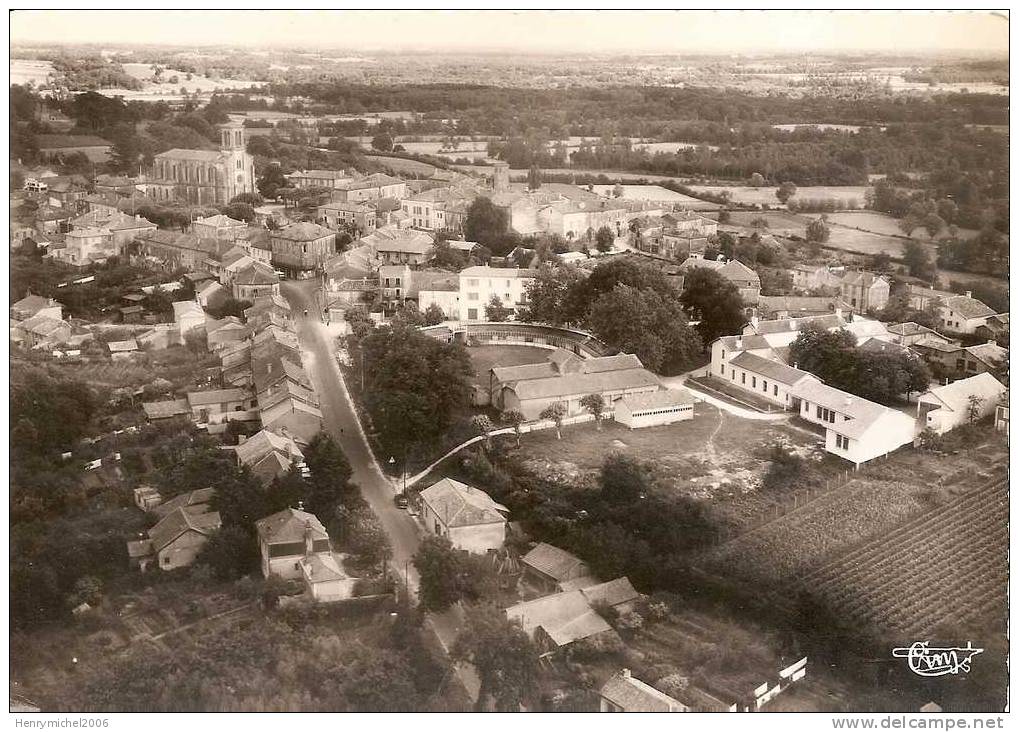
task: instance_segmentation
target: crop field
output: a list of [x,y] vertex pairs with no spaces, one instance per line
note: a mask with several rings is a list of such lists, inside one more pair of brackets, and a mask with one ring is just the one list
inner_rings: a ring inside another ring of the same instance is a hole
[[380,155],[365,155],[367,159],[393,171],[395,174],[404,174],[430,176],[435,172],[436,167],[429,164],[414,160]]
[[[732,202],[747,205],[766,205],[777,207],[782,205],[775,195],[777,187],[771,186],[754,187],[744,186],[717,186],[691,185],[691,189],[696,191],[717,194],[729,192]],[[833,199],[845,201],[847,207],[852,207],[852,201],[859,207],[864,205],[866,192],[870,190],[868,186],[805,186],[798,188],[796,195],[797,199]]]
[[798,584],[818,589],[836,611],[854,619],[897,630],[910,637],[922,637],[944,622],[955,626],[1004,616],[1008,578],[1008,481],[1000,478],[972,491],[856,549],[804,576]]
[[[899,227],[899,220],[887,214],[874,211],[850,211],[829,214],[828,219],[831,224],[858,229],[874,233],[895,236],[905,236]],[[958,229],[958,233],[961,238],[971,238],[979,234],[978,230],[970,229]],[[930,240],[928,233],[922,229],[916,229],[911,237],[922,240]]]

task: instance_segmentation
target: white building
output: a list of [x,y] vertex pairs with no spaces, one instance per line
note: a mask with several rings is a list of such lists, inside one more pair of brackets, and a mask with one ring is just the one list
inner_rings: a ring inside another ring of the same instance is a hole
[[918,421],[921,428],[931,428],[940,435],[969,422],[970,398],[974,397],[978,400],[975,405],[976,418],[980,419],[994,412],[1007,388],[989,373],[981,373],[946,385],[933,388],[919,396],[917,407]]
[[435,535],[447,537],[455,548],[481,554],[501,548],[505,540],[506,517],[509,512],[508,508],[496,502],[486,492],[449,478],[444,478],[420,493],[422,522],[427,530]]
[[671,424],[680,421],[693,419],[694,397],[685,389],[680,388],[641,394],[634,394],[623,397],[615,403],[614,420],[632,429]]
[[764,399],[785,409],[793,407],[793,390],[806,380],[818,380],[812,374],[747,351],[738,353],[726,363],[719,364],[719,377],[726,379],[732,386]]
[[855,466],[892,452],[904,445],[912,443],[916,434],[916,420],[900,412],[826,385],[816,380],[806,379],[793,389],[793,397],[800,400],[799,414],[804,419],[825,428],[825,448],[827,452],[852,462]]
[[506,307],[510,308],[516,313],[526,305],[527,288],[536,276],[536,270],[509,268],[497,268],[485,266],[473,266],[465,269],[459,273],[460,310],[459,319],[467,321],[485,320],[485,307],[494,295]]

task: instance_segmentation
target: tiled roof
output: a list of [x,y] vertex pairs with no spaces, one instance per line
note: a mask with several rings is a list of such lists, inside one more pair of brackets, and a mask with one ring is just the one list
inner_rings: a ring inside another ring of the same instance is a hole
[[309,222],[299,222],[290,225],[279,231],[273,232],[270,236],[295,241],[311,241],[323,238],[329,236],[335,236],[335,232],[320,225]]
[[609,678],[599,692],[602,697],[626,712],[645,713],[680,712],[687,711],[687,706],[647,684],[629,675],[629,671],[624,671]]
[[562,397],[577,394],[584,394],[654,386],[658,387],[659,383],[656,377],[644,369],[632,369],[599,373],[582,373],[558,375],[550,378],[526,380],[510,387],[520,400]]
[[564,550],[546,543],[540,543],[520,559],[522,562],[543,574],[557,580],[565,580],[573,570],[583,563],[579,558]]
[[313,539],[329,539],[326,530],[317,517],[313,514],[292,508],[289,508],[254,522],[260,539],[268,543],[288,543],[304,541],[308,530],[310,529]]
[[133,352],[138,350],[137,342],[133,339],[122,341],[112,341],[107,343],[107,347],[111,353]]
[[580,590],[557,593],[513,606],[506,610],[507,616],[510,620],[519,620],[524,631],[533,636],[536,629],[541,628],[552,640],[556,645],[561,647],[594,635],[611,630],[611,626],[596,612],[592,608]]
[[515,278],[533,278],[537,276],[537,270],[532,269],[514,268],[497,268],[477,265],[469,267],[460,272],[460,277],[468,277]]
[[1008,349],[1003,348],[995,343],[986,343],[968,347],[965,350],[988,365],[994,366],[1008,359]]
[[149,535],[154,552],[158,552],[188,531],[195,531],[203,535],[207,536],[222,526],[219,512],[201,513],[189,513],[180,507],[164,516],[156,525],[149,530]]
[[242,389],[233,388],[231,389],[223,389],[191,392],[187,393],[187,401],[192,408],[198,406],[209,404],[216,404],[243,401],[248,398],[248,392]]
[[627,577],[621,577],[613,580],[579,589],[591,605],[602,603],[614,607],[628,602],[632,602],[641,599],[642,595],[636,591]]
[[251,465],[259,461],[272,452],[277,452],[285,455],[290,459],[303,460],[303,454],[293,440],[263,429],[234,448],[239,462],[243,465]]
[[185,415],[189,413],[189,406],[186,399],[177,399],[164,401],[143,403],[142,407],[148,419],[154,419],[169,418],[174,416]]
[[279,277],[271,267],[262,263],[255,262],[238,272],[233,281],[233,284],[254,286],[257,285],[271,285],[279,283]]
[[965,319],[985,318],[995,314],[991,308],[982,302],[974,298],[963,295],[957,295],[947,299],[944,305]]
[[910,419],[906,415],[860,397],[826,385],[817,380],[812,379],[803,381],[794,388],[793,394],[798,398],[828,408],[851,419],[830,424],[828,428],[852,438],[859,438],[864,434],[879,420],[889,414],[897,418]]
[[166,515],[178,509],[183,509],[191,513],[203,513],[209,511],[208,506],[215,496],[216,492],[214,488],[208,487],[187,492],[178,495],[153,508],[152,512],[161,517]]
[[421,492],[421,500],[449,527],[473,526],[473,525],[504,522],[509,509],[493,500],[485,492],[449,478],[444,478]]
[[933,388],[921,396],[921,400],[928,401],[932,399],[939,401],[949,410],[962,413],[967,410],[970,396],[975,396],[982,400],[984,404],[997,404],[1007,388],[989,373],[982,373],[977,375],[955,381],[950,384]]
[[189,160],[209,162],[214,162],[220,159],[223,153],[217,150],[203,150],[181,149],[175,148],[155,155],[155,159],[168,159]]
[[769,359],[745,351],[732,358],[729,362],[731,366],[739,367],[780,383],[791,386],[806,378],[816,378],[809,373],[773,360]]

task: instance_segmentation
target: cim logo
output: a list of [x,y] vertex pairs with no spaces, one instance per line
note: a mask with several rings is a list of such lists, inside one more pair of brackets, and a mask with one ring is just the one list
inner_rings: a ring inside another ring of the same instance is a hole
[[900,647],[893,649],[892,656],[896,658],[906,658],[911,671],[920,676],[931,677],[969,673],[973,657],[983,652],[984,648],[975,648],[969,640],[966,647],[931,647],[928,641],[914,643],[907,648]]

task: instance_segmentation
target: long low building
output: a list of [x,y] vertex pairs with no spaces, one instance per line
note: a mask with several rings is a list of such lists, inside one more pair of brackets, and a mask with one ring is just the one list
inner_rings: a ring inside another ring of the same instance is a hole
[[918,397],[918,418],[921,428],[930,428],[939,434],[943,434],[974,419],[980,419],[993,413],[1006,391],[1006,387],[989,373],[982,373],[971,377],[958,380],[950,384],[933,388]]
[[793,389],[806,380],[818,380],[812,374],[744,350],[728,361],[728,365],[721,364],[719,378],[726,379],[733,386],[787,409],[793,408]]
[[799,401],[799,415],[804,419],[825,429],[825,451],[852,462],[857,466],[872,459],[891,453],[904,445],[912,443],[917,433],[916,420],[903,413],[826,385],[815,379],[806,379],[793,388],[792,396]]
[[660,426],[693,419],[694,397],[685,389],[680,388],[627,396],[617,401],[615,406],[614,417],[616,421],[632,429],[644,427]]

